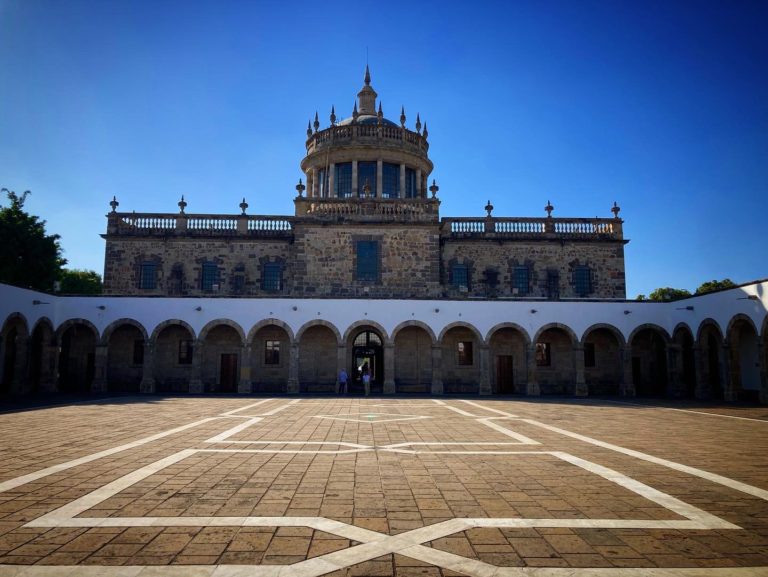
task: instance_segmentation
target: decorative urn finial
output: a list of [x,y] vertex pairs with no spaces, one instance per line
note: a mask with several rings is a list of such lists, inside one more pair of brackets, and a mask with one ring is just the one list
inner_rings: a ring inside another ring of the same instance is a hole
[[371,79],[368,65],[366,63],[366,69],[365,73],[364,82],[366,86],[369,86],[371,82]]
[[417,133],[421,134],[421,125],[420,116],[418,112],[417,114],[417,118],[415,126]]
[[436,181],[433,178],[433,182],[429,189],[432,195],[432,199],[435,199],[437,193],[439,189],[439,185],[436,185]]
[[404,109],[404,106],[401,106],[401,112],[400,119],[401,127],[405,128],[406,117]]
[[331,126],[335,126],[336,122],[335,108],[336,107],[332,106],[332,110],[330,116],[330,120]]
[[317,132],[319,128],[320,124],[319,122],[317,110],[315,116],[315,117],[313,125],[314,125],[314,132]]
[[428,136],[427,124],[426,121],[424,122],[423,137],[426,139]]
[[299,198],[303,198],[303,193],[306,188],[303,184],[302,179],[300,178],[298,183],[295,187],[298,193]]
[[180,214],[184,214],[186,206],[188,205],[184,198],[184,194],[183,196],[182,194],[181,199],[178,203],[178,205],[180,209]]
[[610,211],[614,214],[614,216],[617,220],[619,217],[620,207],[618,206],[616,201],[614,201],[613,206]]
[[492,205],[490,200],[488,200],[488,202],[486,206],[484,207],[487,213],[487,216],[490,218],[492,216],[492,212],[494,208],[494,206]]
[[551,213],[553,212],[554,208],[554,206],[550,203],[549,199],[544,209],[547,212],[548,218],[551,218]]
[[355,101],[352,114],[353,122],[356,122],[359,115],[357,105],[357,101]]
[[311,121],[308,121],[307,132],[307,136],[308,138],[312,136],[312,132]]
[[246,215],[246,210],[248,207],[249,206],[245,199],[245,197],[243,197],[242,201],[239,205],[240,209],[241,207],[242,215]]
[[116,199],[116,196],[113,196],[113,198],[111,202],[108,204],[111,206],[113,214],[115,211],[116,213],[116,209],[119,205],[119,203]]

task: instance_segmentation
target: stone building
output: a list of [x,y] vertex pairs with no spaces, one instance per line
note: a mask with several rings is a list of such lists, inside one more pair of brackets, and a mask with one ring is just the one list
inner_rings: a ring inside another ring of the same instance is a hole
[[105,296],[65,297],[0,285],[0,395],[54,391],[83,392],[297,394],[332,393],[342,367],[352,376],[351,393],[360,395],[362,367],[369,369],[375,394],[641,395],[698,398],[768,400],[768,280],[671,303],[626,301],[622,221],[615,203],[612,218],[555,218],[547,202],[547,217],[496,217],[489,201],[484,218],[440,218],[437,183],[429,184],[428,132],[418,116],[412,131],[402,110],[399,125],[384,118],[367,71],[352,117],[338,122],[332,109],[329,127],[321,130],[318,118],[309,126],[294,216],[250,215],[244,198],[238,215],[188,214],[183,196],[177,214],[121,213],[114,198],[106,232]]
[[398,124],[385,118],[367,71],[351,117],[338,121],[332,108],[330,126],[321,130],[318,116],[307,129],[306,156],[300,164],[307,184],[298,183],[294,216],[249,215],[243,198],[241,215],[188,214],[182,197],[177,214],[120,213],[116,199],[108,219],[104,281],[106,294],[146,296],[244,296],[412,298],[466,298],[625,299],[624,244],[619,208],[614,204],[614,218],[553,218],[551,204],[547,204],[547,218],[494,217],[489,202],[485,218],[440,218],[437,182],[428,185],[433,166],[428,156],[428,130],[417,115],[414,131],[406,127],[406,112],[402,108]]

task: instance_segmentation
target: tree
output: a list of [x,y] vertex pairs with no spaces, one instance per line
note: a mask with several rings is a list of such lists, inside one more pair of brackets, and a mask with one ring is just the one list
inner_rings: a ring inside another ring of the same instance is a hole
[[63,269],[60,278],[60,294],[66,294],[89,295],[102,293],[102,280],[99,274],[94,271],[75,269]]
[[711,292],[727,289],[736,287],[737,286],[731,279],[727,278],[720,281],[716,280],[709,281],[705,282],[700,286],[696,290],[695,294],[698,295],[705,294]]
[[650,293],[649,298],[652,301],[673,301],[692,296],[691,293],[685,289],[679,289],[668,287],[658,288]]
[[61,257],[62,250],[59,244],[60,235],[46,235],[45,222],[23,210],[25,200],[30,193],[26,191],[20,195],[3,187],[0,191],[5,193],[10,201],[10,206],[0,208],[0,282],[37,290],[50,291],[61,273],[61,268],[67,261]]

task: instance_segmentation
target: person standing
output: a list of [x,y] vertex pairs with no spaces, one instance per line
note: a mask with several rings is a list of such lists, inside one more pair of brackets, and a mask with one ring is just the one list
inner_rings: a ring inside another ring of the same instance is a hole
[[338,377],[337,390],[337,394],[343,395],[347,394],[347,387],[348,375],[345,369],[346,368],[342,368],[339,373]]
[[363,373],[362,378],[363,383],[366,397],[369,396],[370,392],[370,373],[366,368]]

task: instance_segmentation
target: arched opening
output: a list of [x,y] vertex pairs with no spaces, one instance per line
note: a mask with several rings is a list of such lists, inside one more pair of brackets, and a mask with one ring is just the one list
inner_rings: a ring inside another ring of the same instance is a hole
[[49,391],[55,387],[55,357],[56,345],[52,325],[46,320],[37,323],[32,333],[30,348],[30,388],[33,393],[44,390]]
[[138,392],[140,383],[142,379],[144,366],[144,352],[145,342],[144,335],[138,327],[132,324],[123,324],[113,330],[108,341],[107,364],[107,389],[111,392]]
[[75,323],[70,326],[62,333],[59,357],[59,388],[60,392],[81,393],[90,392],[95,372],[95,356],[96,334],[91,328],[81,323]]
[[535,359],[538,383],[542,395],[550,394],[557,395],[574,395],[576,382],[573,344],[575,340],[567,331],[560,327],[551,327],[540,333],[536,340],[535,349]]
[[28,332],[25,320],[20,315],[13,315],[6,320],[0,335],[0,362],[2,366],[0,373],[0,392],[4,394],[19,393],[26,382],[26,371],[27,367],[26,350]]
[[605,327],[600,327],[590,331],[584,338],[584,374],[589,396],[602,395],[620,395],[620,384],[623,378],[623,368],[621,344],[615,332]]
[[329,327],[322,325],[312,325],[301,333],[299,343],[299,375],[300,391],[306,393],[335,393],[338,341],[336,335]]
[[648,327],[639,330],[630,341],[632,352],[632,368],[633,382],[638,396],[665,396],[667,392],[668,379],[667,366],[667,352],[666,339],[657,329]]
[[205,392],[226,393],[232,393],[236,392],[239,379],[240,361],[240,355],[242,348],[242,339],[235,328],[225,324],[219,324],[210,329],[203,337],[201,373],[201,379],[203,383]]
[[525,335],[518,329],[510,327],[503,327],[493,332],[489,340],[490,360],[490,373],[492,393],[501,395],[516,394],[525,394],[527,386],[527,375],[526,354],[527,340]]
[[481,375],[480,370],[480,347],[481,341],[476,332],[465,326],[455,326],[446,331],[443,335],[441,343],[442,352],[443,381],[445,394],[479,394]]
[[188,393],[193,367],[194,345],[194,338],[190,330],[180,324],[169,324],[160,331],[156,337],[155,356],[155,375],[157,392],[166,393]]
[[286,386],[289,374],[290,347],[291,341],[289,336],[285,329],[276,325],[267,325],[260,328],[253,337],[252,344],[252,366],[253,370],[252,381],[253,392],[269,394],[286,392]]
[[694,398],[696,391],[696,375],[694,353],[694,340],[691,332],[689,328],[685,326],[680,326],[674,331],[673,340],[678,350],[678,356],[675,369],[678,373],[679,381],[679,390],[673,392],[674,395],[685,398]]
[[349,340],[351,355],[349,393],[364,393],[363,377],[367,373],[370,377],[370,393],[375,394],[382,394],[384,378],[384,354],[383,339],[379,332],[369,327],[363,327],[352,333]]
[[698,336],[698,344],[700,348],[701,360],[699,367],[700,373],[700,383],[701,389],[697,395],[701,398],[719,400],[724,400],[723,368],[725,359],[722,334],[714,321],[707,321],[701,326]]
[[728,333],[728,341],[730,345],[731,359],[730,367],[731,373],[732,399],[755,402],[759,402],[760,385],[760,371],[758,337],[753,323],[745,318],[740,318],[731,322]]
[[396,393],[401,394],[427,394],[431,393],[432,375],[432,338],[424,328],[417,326],[407,326],[397,332],[394,341],[394,357]]

